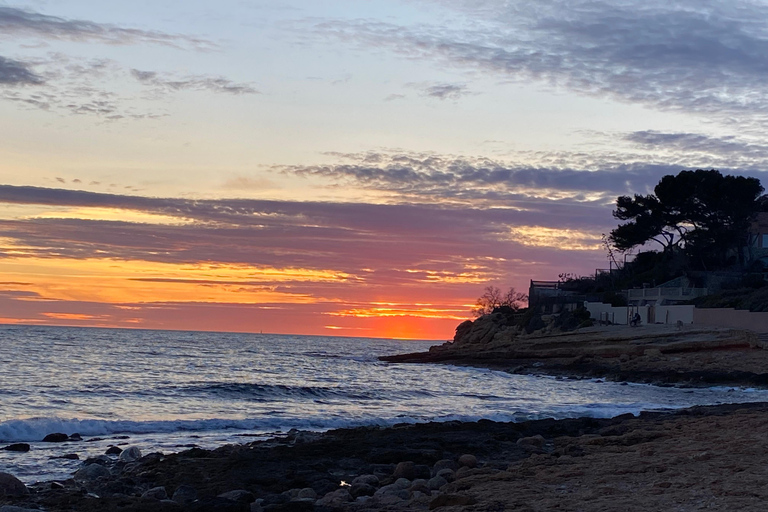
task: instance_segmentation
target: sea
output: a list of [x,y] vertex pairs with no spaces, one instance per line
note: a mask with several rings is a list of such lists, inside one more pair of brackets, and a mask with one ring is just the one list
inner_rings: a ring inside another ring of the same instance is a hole
[[[30,443],[31,451],[22,453],[0,450],[0,472],[10,472],[26,483],[70,478],[85,458],[103,454],[110,445],[139,447],[143,453],[174,453],[195,446],[208,449],[282,435],[293,429],[320,431],[343,427],[457,420],[519,421],[543,418],[604,417],[709,404],[768,401],[768,390],[724,387],[694,389],[520,375],[486,369],[434,364],[394,364],[377,361],[378,356],[426,350],[438,342],[339,337],[25,326],[0,326],[0,447],[19,442]],[[42,443],[48,433],[81,434],[83,442]],[[80,460],[57,458],[75,453]]]

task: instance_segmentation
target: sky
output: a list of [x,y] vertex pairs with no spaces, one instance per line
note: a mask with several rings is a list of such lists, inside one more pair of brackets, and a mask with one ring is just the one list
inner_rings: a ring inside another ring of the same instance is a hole
[[747,1],[565,0],[217,0],[107,2],[91,0],[0,2],[0,323],[255,332],[448,340],[487,285],[526,292],[530,280],[556,280],[561,273],[589,275],[609,264],[600,236],[618,225],[611,213],[617,195],[649,193],[663,175],[700,168],[762,178],[768,157],[768,3]]

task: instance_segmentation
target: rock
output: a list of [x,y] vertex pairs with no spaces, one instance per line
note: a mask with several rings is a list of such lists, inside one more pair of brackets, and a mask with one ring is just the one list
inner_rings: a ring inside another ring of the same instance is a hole
[[474,504],[475,500],[468,496],[453,494],[442,494],[432,500],[429,505],[429,509],[433,510],[437,508],[449,506],[465,506]]
[[455,472],[455,474],[454,479],[457,480],[466,477],[467,475],[468,477],[471,472],[470,468],[469,468],[465,466],[460,468]]
[[392,484],[390,485],[394,486],[399,489],[407,489],[411,484],[411,483],[408,479],[404,478],[399,478]]
[[398,463],[392,476],[397,479],[401,478],[405,478],[411,481],[415,476],[415,464],[411,461],[406,461]]
[[[446,481],[451,482],[455,480],[456,478],[456,473],[452,470],[448,468],[446,468],[439,471],[436,476],[439,476],[445,479]],[[463,466],[463,467],[459,469],[469,469],[465,466]]]
[[168,499],[168,495],[164,486],[158,486],[160,487],[155,487],[148,490],[144,492],[141,496],[142,499],[163,500]]
[[10,505],[3,505],[5,506],[0,506],[0,512],[40,512],[40,510],[36,509],[31,509]]
[[438,490],[449,482],[446,479],[440,476],[435,476],[428,481],[427,485],[430,490]]
[[82,441],[82,438],[80,434],[78,433],[74,433],[70,435],[68,439],[70,441]]
[[97,464],[104,466],[105,465],[109,465],[114,461],[108,457],[104,455],[100,455],[95,457],[90,457],[84,461],[84,465]]
[[196,500],[197,498],[197,493],[195,488],[190,485],[182,484],[176,490],[173,494],[172,499],[175,502],[183,506]]
[[73,454],[67,454],[59,456],[51,456],[50,459],[60,459],[75,460],[79,460],[79,455],[77,454],[71,453]]
[[[184,512],[241,512],[249,510],[249,506],[246,504],[235,502],[221,498],[215,497],[213,498],[208,498],[200,499],[184,507]],[[149,512],[155,509],[144,509]]]
[[22,496],[28,494],[28,489],[18,478],[8,473],[0,472],[0,496]]
[[423,465],[414,465],[414,479],[423,479],[428,480],[432,476],[430,467],[422,464]]
[[44,436],[43,442],[47,442],[56,443],[64,442],[69,440],[69,435],[62,433],[52,433]]
[[2,450],[16,452],[30,452],[30,445],[26,443],[15,443],[2,448]]
[[375,487],[379,485],[380,481],[378,477],[374,475],[370,474],[371,475],[362,475],[357,477],[352,481],[352,485],[359,484],[366,484]]
[[108,447],[108,448],[105,452],[106,455],[120,455],[120,453],[124,450],[116,446],[112,445]]
[[539,434],[534,436],[529,437],[525,437],[518,439],[516,444],[528,450],[538,450],[542,449],[546,441],[544,437]]
[[460,456],[458,460],[458,465],[466,467],[473,468],[477,467],[477,458],[473,455],[469,454],[465,454]]
[[348,490],[344,488],[331,492],[319,499],[316,503],[316,506],[334,508],[341,507],[345,503],[352,501],[352,497]]
[[349,491],[352,497],[356,499],[362,496],[373,496],[376,491],[376,487],[369,484],[362,482],[352,484]]
[[130,446],[125,449],[120,453],[119,458],[120,461],[129,462],[134,462],[140,459],[142,456],[141,452],[139,448],[135,446]]
[[297,498],[303,500],[313,500],[313,501],[317,499],[317,493],[314,489],[310,488],[303,488],[297,493]]
[[623,353],[619,356],[619,361],[623,363],[629,362],[630,358],[629,354]]
[[217,496],[217,497],[226,499],[230,501],[241,503],[251,503],[255,501],[255,496],[250,492],[246,490],[233,490],[221,494]]
[[90,464],[76,471],[73,478],[78,482],[92,482],[102,478],[109,478],[111,475],[110,471],[105,466],[98,464]]
[[423,479],[417,479],[413,481],[408,489],[412,493],[417,492],[421,492],[425,494],[430,494],[430,490],[427,480]]
[[458,465],[455,461],[448,459],[443,459],[436,462],[433,466],[432,473],[436,475],[440,471],[444,469],[450,469],[454,471],[458,470]]

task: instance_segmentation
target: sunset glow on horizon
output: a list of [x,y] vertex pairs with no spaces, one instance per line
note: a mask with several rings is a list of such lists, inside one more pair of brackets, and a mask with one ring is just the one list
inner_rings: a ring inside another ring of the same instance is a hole
[[697,167],[762,178],[768,157],[763,112],[768,100],[762,65],[768,30],[762,24],[768,5],[758,2],[612,2],[419,0],[415,1],[289,0],[282,2],[147,2],[120,4],[83,0],[0,2],[3,46],[0,67],[0,323],[434,339],[449,340],[487,285],[527,292],[529,280],[555,280],[560,273],[587,275],[609,265],[600,237],[617,225],[610,212],[617,195],[649,192],[662,176]]

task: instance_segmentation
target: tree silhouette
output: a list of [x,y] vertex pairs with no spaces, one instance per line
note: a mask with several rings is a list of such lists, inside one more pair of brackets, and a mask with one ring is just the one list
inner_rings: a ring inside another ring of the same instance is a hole
[[725,264],[729,253],[748,244],[748,228],[764,199],[760,196],[764,190],[758,179],[749,177],[725,175],[716,170],[699,170],[683,171],[676,175],[665,175],[655,187],[653,195],[620,196],[616,201],[616,209],[613,213],[614,217],[625,222],[612,231],[609,237],[610,241],[618,250],[625,251],[652,241],[659,243],[665,252],[683,248],[692,258],[714,260],[720,265]]
[[499,288],[492,286],[487,286],[484,291],[483,295],[477,299],[476,303],[472,310],[473,315],[477,317],[491,313],[497,308],[505,306],[515,311],[519,310],[524,302],[529,298],[525,293],[517,293],[513,286],[504,294]]

